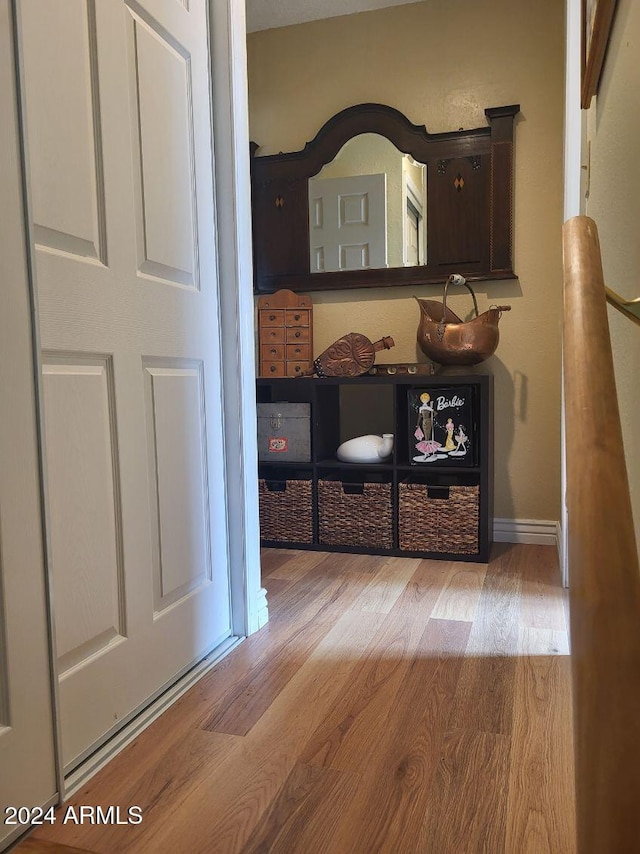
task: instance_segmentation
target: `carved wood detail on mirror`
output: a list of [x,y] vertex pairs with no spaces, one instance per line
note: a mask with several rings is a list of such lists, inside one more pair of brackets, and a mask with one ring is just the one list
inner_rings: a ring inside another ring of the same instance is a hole
[[[350,107],[333,116],[301,151],[258,157],[259,145],[251,143],[251,169],[255,292],[268,294],[284,287],[296,291],[325,290],[444,282],[453,271],[470,281],[515,278],[512,261],[513,164],[513,127],[519,104],[486,109],[487,127],[431,134],[392,107],[371,103]],[[382,153],[381,141],[396,155]],[[350,164],[359,164],[354,174]]]

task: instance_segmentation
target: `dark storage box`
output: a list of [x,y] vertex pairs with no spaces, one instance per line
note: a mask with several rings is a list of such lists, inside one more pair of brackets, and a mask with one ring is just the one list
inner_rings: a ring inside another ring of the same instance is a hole
[[268,479],[259,479],[259,502],[260,536],[262,540],[296,543],[313,543],[312,480],[293,480],[275,481]]
[[387,482],[343,483],[339,480],[321,479],[318,484],[319,539],[321,544],[332,545],[358,546],[368,548],[389,549],[393,547],[391,490],[391,485]]
[[398,509],[399,545],[401,550],[461,554],[477,554],[479,550],[479,486],[430,486],[423,483],[404,482],[399,484]]
[[258,457],[260,461],[279,462],[285,461],[300,462],[309,462],[311,458],[310,425],[310,403],[276,402],[274,403],[258,403]]

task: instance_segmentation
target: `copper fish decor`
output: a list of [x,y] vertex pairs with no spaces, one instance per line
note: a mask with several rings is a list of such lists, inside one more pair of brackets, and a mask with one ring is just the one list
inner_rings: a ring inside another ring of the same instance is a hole
[[[421,315],[417,333],[417,341],[424,354],[435,363],[442,365],[473,365],[482,362],[495,352],[499,339],[498,325],[502,312],[512,310],[510,305],[491,306],[485,313],[479,314],[475,293],[462,276],[455,274],[450,276],[445,284],[442,304],[437,301],[415,298],[420,306]],[[473,299],[475,315],[471,320],[464,322],[446,306],[448,287],[453,284],[462,284],[469,290]]]
[[304,376],[311,376],[316,373],[319,377],[354,377],[366,373],[374,364],[376,352],[396,346],[394,340],[390,337],[385,337],[373,343],[361,333],[349,333],[336,341],[315,359],[312,368],[299,375]]

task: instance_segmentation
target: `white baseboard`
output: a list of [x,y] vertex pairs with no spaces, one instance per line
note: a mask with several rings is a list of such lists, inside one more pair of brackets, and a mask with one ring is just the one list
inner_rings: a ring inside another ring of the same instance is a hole
[[248,619],[247,634],[250,635],[262,628],[268,621],[269,617],[268,613],[267,592],[265,588],[260,588],[255,596],[254,605],[249,614]]
[[561,545],[560,526],[558,521],[507,519],[494,518],[493,531],[494,542],[524,543],[556,546],[560,551]]
[[568,573],[568,564],[566,552],[566,540],[563,531],[562,524],[559,520],[556,524],[557,526],[557,542],[559,562],[561,573],[563,587],[568,588],[569,584]]

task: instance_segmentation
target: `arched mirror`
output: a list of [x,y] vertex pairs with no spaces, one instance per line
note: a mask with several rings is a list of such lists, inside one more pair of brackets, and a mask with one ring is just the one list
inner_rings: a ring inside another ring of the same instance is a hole
[[469,280],[514,278],[511,255],[513,124],[519,105],[484,110],[489,123],[486,127],[432,135],[391,107],[367,103],[346,109],[328,121],[302,151],[263,157],[255,156],[259,146],[252,144],[252,192],[255,282],[257,293],[268,293],[283,288],[300,291],[442,282],[452,272],[462,273]]
[[394,268],[423,265],[427,263],[426,194],[427,167],[408,154],[400,152],[392,142],[380,134],[368,133],[357,135],[345,143],[333,160],[325,165],[317,175],[308,180],[310,273],[358,270],[372,268]]

